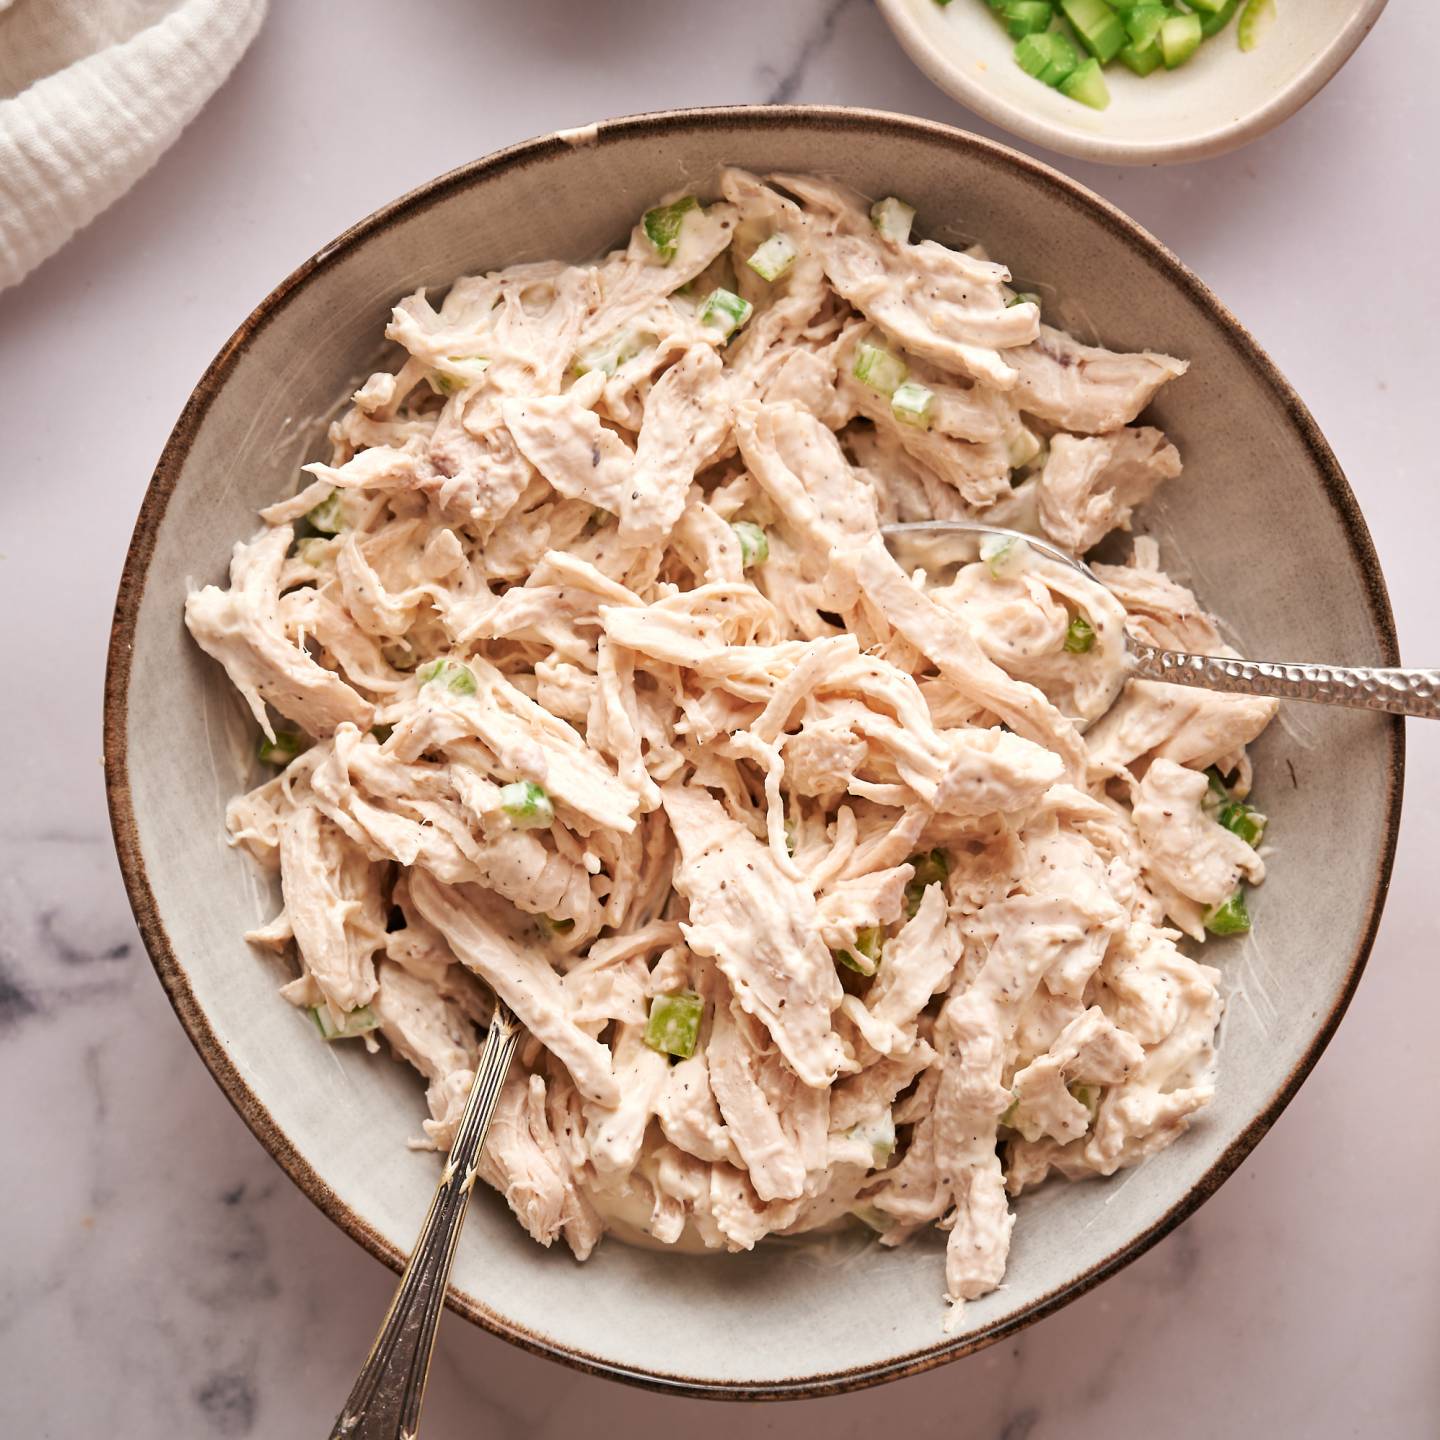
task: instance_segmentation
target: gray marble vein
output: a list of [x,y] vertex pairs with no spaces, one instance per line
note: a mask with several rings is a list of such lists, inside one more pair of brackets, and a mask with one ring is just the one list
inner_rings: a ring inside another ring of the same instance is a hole
[[[436,0],[422,8],[355,0],[343,7],[278,3],[240,70],[150,176],[19,289],[0,296],[0,613],[5,614],[5,744],[0,747],[0,1212],[0,1436],[323,1436],[383,1313],[394,1279],[309,1205],[242,1126],[177,1025],[135,933],[110,846],[97,756],[101,682],[115,580],[151,465],[192,384],[239,319],[290,268],[357,217],[439,171],[527,135],[630,110],[767,98],[864,104],[968,123],[903,57],[873,6],[858,0],[736,0],[723,8],[654,0],[527,5]],[[1440,729],[1410,730],[1410,797],[1390,905],[1368,976],[1336,1041],[1270,1138],[1199,1214],[1130,1269],[1040,1325],[959,1364],[880,1390],[793,1406],[718,1407],[631,1391],[557,1368],[447,1316],[435,1360],[425,1440],[568,1440],[619,1431],[636,1440],[733,1440],[734,1435],[866,1440],[903,1427],[907,1440],[1113,1440],[1114,1436],[1420,1437],[1440,1432],[1435,1278],[1440,1261],[1440,1136],[1429,1119],[1440,1067],[1427,1019],[1440,1008],[1440,924],[1431,900],[1440,848]],[[1221,161],[1153,173],[1065,166],[1160,233],[1248,321],[1313,407],[1355,483],[1389,574],[1404,648],[1416,664],[1438,658],[1429,537],[1440,530],[1440,495],[1424,443],[1440,346],[1440,302],[1428,272],[1440,207],[1431,161],[1440,133],[1429,7],[1392,5],[1376,33],[1326,92],[1272,137]]]

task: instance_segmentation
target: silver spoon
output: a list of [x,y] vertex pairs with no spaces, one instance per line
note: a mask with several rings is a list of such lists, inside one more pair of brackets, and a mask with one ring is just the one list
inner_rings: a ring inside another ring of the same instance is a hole
[[420,1413],[436,1332],[448,1286],[448,1279],[489,1125],[522,1030],[512,1011],[497,997],[482,1056],[429,1212],[374,1345],[330,1434],[332,1440],[412,1440],[418,1433]]
[[[1315,703],[1372,710],[1431,719],[1440,718],[1440,671],[1395,668],[1341,667],[1309,663],[1252,661],[1167,651],[1140,641],[1126,632],[1125,641],[1130,676],[1230,693],[1301,700]],[[1086,565],[1052,545],[1022,532],[965,521],[952,520],[893,524],[881,529],[890,552],[908,570],[923,568],[929,573],[980,559],[980,544],[990,537],[1023,541],[1032,551],[1067,566],[1104,590],[1104,584]]]

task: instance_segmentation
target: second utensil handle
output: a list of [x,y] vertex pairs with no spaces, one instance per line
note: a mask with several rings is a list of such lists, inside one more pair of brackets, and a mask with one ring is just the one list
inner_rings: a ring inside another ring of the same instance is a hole
[[331,1440],[407,1440],[416,1435],[433,1345],[455,1251],[490,1122],[522,1029],[509,1009],[498,998],[483,1052],[432,1206],[370,1354],[331,1433]]
[[1291,699],[1426,718],[1440,718],[1440,671],[1272,662],[1195,655],[1163,650],[1131,639],[1130,646],[1134,677],[1201,687],[1215,691]]

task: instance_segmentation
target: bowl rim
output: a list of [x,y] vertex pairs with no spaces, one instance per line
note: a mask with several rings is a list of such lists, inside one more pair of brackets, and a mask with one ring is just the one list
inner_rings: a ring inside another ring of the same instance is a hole
[[[145,865],[130,785],[127,745],[127,706],[134,638],[157,533],[195,437],[238,360],[261,331],[326,264],[456,192],[511,169],[528,167],[579,144],[603,146],[636,137],[673,140],[679,134],[718,127],[761,132],[795,126],[874,133],[955,146],[997,164],[1018,167],[1059,202],[1084,211],[1160,267],[1172,282],[1211,314],[1259,383],[1269,391],[1299,430],[1364,582],[1369,618],[1382,640],[1381,664],[1399,664],[1397,639],[1386,586],[1368,529],[1337,460],[1302,401],[1258,344],[1202,282],[1161,243],[1103,198],[1045,164],[997,142],[936,122],[876,110],[818,105],[746,105],[668,110],[632,115],[522,141],[444,173],[375,211],[316,252],[265,297],[222,347],[190,394],[162,451],[143,498],[119,582],[108,652],[103,705],[103,763],[112,833],[128,897],[146,950],[180,1022],[217,1083],[255,1136],[308,1198],[353,1239],[398,1273],[405,1256],[334,1193],[260,1101],[213,1031],[168,936]],[[1329,1042],[1349,1004],[1371,949],[1388,889],[1398,833],[1404,772],[1404,728],[1399,717],[1390,717],[1384,836],[1367,900],[1363,929],[1337,996],[1292,1072],[1206,1173],[1146,1230],[1098,1262],[982,1332],[851,1369],[769,1381],[714,1381],[625,1366],[525,1328],[452,1287],[446,1302],[466,1319],[520,1347],[588,1373],[676,1395],[749,1401],[832,1395],[915,1374],[998,1342],[1062,1307],[1136,1259],[1205,1202],[1235,1170],[1283,1111]]]
[[983,80],[977,79],[930,38],[912,9],[912,0],[878,0],[879,10],[907,55],[938,88],[986,119],[1027,140],[1075,158],[1110,164],[1149,165],[1191,162],[1227,153],[1266,133],[1299,110],[1333,79],[1378,21],[1388,0],[1361,0],[1332,40],[1286,85],[1259,106],[1182,140],[1126,140],[1088,133],[1076,127],[1040,117],[996,94]]

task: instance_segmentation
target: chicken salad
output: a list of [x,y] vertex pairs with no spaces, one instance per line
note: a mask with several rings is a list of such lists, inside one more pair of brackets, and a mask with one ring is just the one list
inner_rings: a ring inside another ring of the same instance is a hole
[[1088,551],[1181,467],[1175,446],[1138,416],[1184,361],[1086,346],[1055,327],[985,254],[912,238],[913,211],[812,177],[722,172],[713,199],[671,195],[641,216],[626,247],[587,265],[547,261],[457,280],[437,306],[422,291],[399,302],[386,333],[406,357],[359,387],[297,493],[261,510],[262,531],[234,548],[229,585],[193,589],[185,620],[246,700],[277,774],[229,805],[228,835],[279,877],[282,910],[247,938],[299,964],[282,993],[330,1039],[382,1040],[427,1082],[426,1144],[449,1145],[497,994],[529,1032],[498,1106],[480,1171],[536,1240],[588,1256],[607,1230],[664,1244],[731,1250],[859,1217],[892,1246],[933,1225],[948,1231],[945,1292],[957,1304],[994,1290],[1004,1275],[1015,1197],[1050,1176],[1112,1175],[1175,1140],[1213,1095],[1221,975],[1177,943],[1246,929],[1244,888],[1265,878],[1245,748],[1274,716],[1275,702],[1124,679],[1124,631],[1200,653],[1229,653],[1213,621],[1142,536],[1097,589],[1020,543],[936,581],[898,566],[879,533],[891,521],[977,517]]

